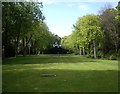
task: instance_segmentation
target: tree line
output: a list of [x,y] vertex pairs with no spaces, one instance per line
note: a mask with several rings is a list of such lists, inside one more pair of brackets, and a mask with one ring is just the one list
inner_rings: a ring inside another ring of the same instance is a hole
[[24,55],[24,56],[27,54],[37,54],[44,53],[45,50],[52,47],[53,43],[58,37],[50,32],[48,27],[46,23],[44,22],[45,18],[42,12],[43,7],[42,3],[34,2],[2,2],[2,38],[2,51],[3,57],[8,57],[15,56],[19,54]]
[[115,8],[108,7],[101,10],[101,11],[98,15],[92,14],[88,14],[82,17],[79,17],[77,21],[73,26],[73,31],[71,35],[60,38],[59,36],[55,35],[50,32],[48,27],[44,20],[45,20],[45,18],[42,11],[43,7],[42,3],[34,2],[2,2],[2,51],[3,57],[8,57],[15,56],[20,54],[25,56],[27,54],[36,54],[47,53],[51,53],[51,51],[54,51],[53,47],[53,43],[57,41],[59,43],[63,46],[62,50],[64,53],[64,48],[65,50],[66,48],[65,53],[73,53],[81,55],[86,55],[89,57],[98,58],[102,58],[116,59],[117,57],[120,46],[120,1],[118,4]]
[[98,15],[92,14],[88,14],[82,17],[79,17],[77,21],[73,26],[73,30],[72,34],[63,38],[62,38],[61,42],[62,46],[63,46],[67,49],[68,49],[76,54],[83,55],[87,55],[88,57],[99,58],[117,59],[119,49],[120,49],[120,14],[120,1],[117,6],[114,8],[108,6],[108,7],[103,8]]

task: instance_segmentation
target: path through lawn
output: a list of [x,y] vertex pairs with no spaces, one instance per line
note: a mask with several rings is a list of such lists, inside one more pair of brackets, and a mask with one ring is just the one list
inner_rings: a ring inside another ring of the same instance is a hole
[[[107,60],[89,59],[89,58],[72,55],[42,55],[38,56],[29,56],[23,57],[11,58],[3,60],[3,86],[3,92],[100,92],[98,91],[105,92],[117,92],[118,88],[118,62],[114,60]],[[46,73],[54,74],[58,75],[54,77],[41,77],[40,74],[45,74]]]

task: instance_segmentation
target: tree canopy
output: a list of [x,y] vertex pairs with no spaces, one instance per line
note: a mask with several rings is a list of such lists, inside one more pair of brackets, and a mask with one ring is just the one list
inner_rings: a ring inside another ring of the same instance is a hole
[[83,55],[87,55],[87,56],[96,58],[97,57],[102,57],[113,58],[117,57],[117,54],[120,47],[120,35],[119,28],[120,22],[119,17],[120,7],[119,9],[120,2],[119,2],[116,8],[107,7],[104,9],[102,9],[100,14],[98,15],[92,14],[88,14],[84,16],[78,18],[78,19],[74,25],[73,26],[73,31],[71,35],[67,36],[65,36],[62,40],[62,45],[67,48],[72,50],[77,54]]
[[43,5],[41,4],[43,3],[33,2],[2,2],[2,20],[3,24],[2,31],[2,38],[3,42],[2,47],[3,45],[3,53],[6,57],[11,56],[18,55],[16,54],[21,54],[25,55],[29,53],[36,54],[41,53],[39,52],[43,53],[45,49],[52,46],[52,44],[55,38],[55,35],[54,35],[50,32],[48,27],[46,23],[44,21],[45,18],[42,12]]
[[35,54],[48,53],[45,51],[48,51],[53,48],[53,45],[56,41],[61,47],[62,45],[62,49],[66,49],[67,53],[73,53],[82,55],[86,55],[89,57],[97,58],[98,57],[116,58],[120,47],[120,31],[119,33],[120,25],[120,2],[118,2],[118,4],[115,9],[110,7],[110,6],[105,8],[100,11],[100,14],[87,14],[81,17],[79,17],[75,24],[73,26],[73,30],[71,35],[61,38],[57,35],[52,34],[48,27],[46,22],[44,21],[45,17],[43,13],[43,6],[42,2],[2,2],[2,20],[3,24],[2,29],[2,44],[3,56],[7,57],[22,54],[22,55],[31,54]]

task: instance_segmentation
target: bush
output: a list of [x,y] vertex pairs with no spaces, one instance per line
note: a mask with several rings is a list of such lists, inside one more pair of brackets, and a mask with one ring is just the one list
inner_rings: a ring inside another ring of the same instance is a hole
[[15,48],[12,44],[8,44],[4,47],[4,51],[3,54],[4,52],[3,56],[6,57],[14,57],[15,55]]
[[110,55],[109,58],[111,60],[117,60],[117,59],[116,55]]
[[79,51],[77,50],[75,50],[74,53],[75,55],[79,55]]
[[90,58],[92,56],[89,54],[85,56],[88,58]]
[[102,51],[98,51],[97,54],[97,58],[103,58],[103,52]]
[[102,56],[97,56],[98,59],[102,58]]
[[117,56],[115,52],[116,51],[109,51],[105,56],[107,59],[112,60],[117,60]]
[[79,55],[79,53],[74,53],[75,55]]

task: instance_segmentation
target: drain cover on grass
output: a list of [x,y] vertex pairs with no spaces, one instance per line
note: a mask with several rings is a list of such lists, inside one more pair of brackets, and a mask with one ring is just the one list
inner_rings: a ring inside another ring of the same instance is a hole
[[55,74],[40,74],[41,77],[55,77],[57,75]]

